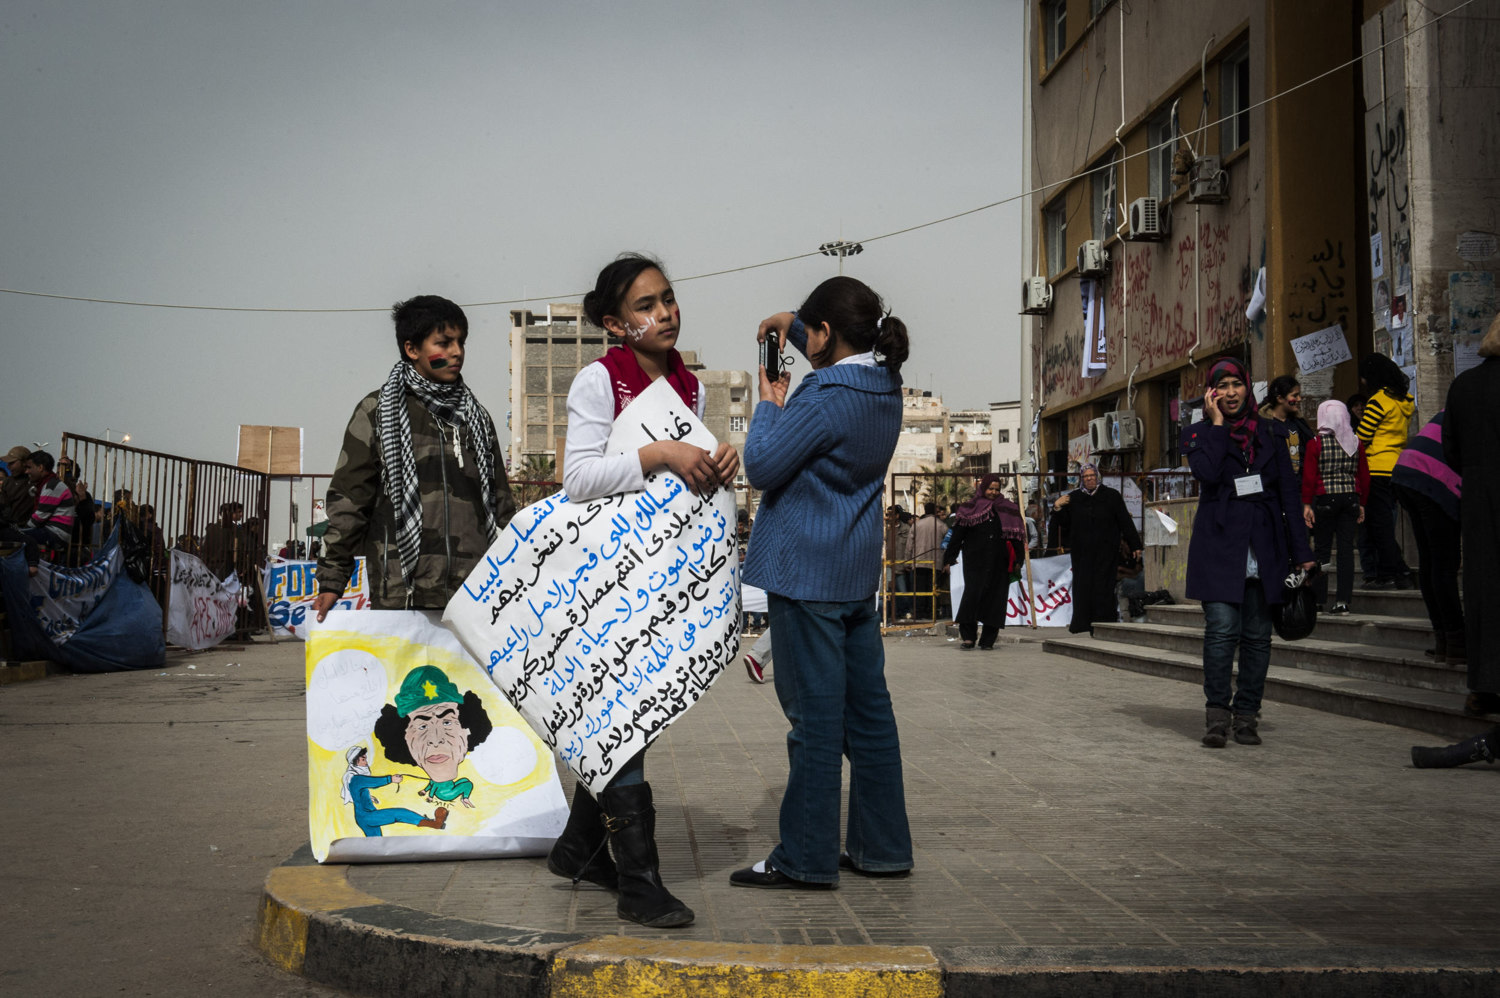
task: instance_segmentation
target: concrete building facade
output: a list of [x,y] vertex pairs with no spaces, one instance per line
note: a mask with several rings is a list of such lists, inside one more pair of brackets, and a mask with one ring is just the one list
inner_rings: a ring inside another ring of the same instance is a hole
[[[1357,391],[1357,358],[1378,349],[1412,372],[1422,420],[1434,413],[1452,376],[1455,343],[1494,314],[1495,230],[1500,227],[1496,148],[1500,145],[1500,73],[1491,55],[1500,32],[1493,10],[1455,0],[1357,0],[1312,4],[1282,0],[1134,0],[1030,0],[1027,187],[1035,191],[1027,257],[1052,286],[1051,310],[1026,317],[1022,433],[1041,407],[1037,464],[1074,463],[1088,453],[1089,423],[1110,413],[1133,412],[1143,432],[1138,446],[1092,455],[1106,466],[1135,471],[1178,464],[1179,431],[1202,394],[1207,362],[1224,353],[1242,358],[1258,383],[1287,372],[1301,378],[1309,418],[1320,400]],[[1329,342],[1346,345],[1350,359],[1322,369],[1299,368],[1292,341],[1337,327]]]
[[1018,471],[1022,455],[1021,424],[1021,401],[1014,401],[990,403],[991,445],[989,471],[1008,474]]

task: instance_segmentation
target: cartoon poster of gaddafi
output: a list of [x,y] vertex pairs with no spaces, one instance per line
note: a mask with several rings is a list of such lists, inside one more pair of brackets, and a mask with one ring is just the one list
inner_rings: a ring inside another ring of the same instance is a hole
[[419,611],[334,610],[322,624],[312,623],[306,653],[310,837],[318,862],[357,862],[545,855],[565,824],[567,807],[551,753],[435,615]]

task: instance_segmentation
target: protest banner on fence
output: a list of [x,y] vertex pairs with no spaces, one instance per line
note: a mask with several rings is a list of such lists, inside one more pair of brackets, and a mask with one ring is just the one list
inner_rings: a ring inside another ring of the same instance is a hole
[[[695,703],[739,652],[739,570],[733,490],[719,490],[706,499],[691,492],[673,473],[655,472],[641,491],[574,503],[563,492],[520,510],[448,605],[444,617],[503,693],[592,793],[598,793],[624,764]],[[654,439],[677,438],[712,451],[718,442],[661,378],[616,418],[607,453],[632,452]]]
[[[1032,582],[1029,593],[1024,572],[1021,579],[1012,583],[1008,593],[1006,626],[1030,625],[1029,602],[1035,605],[1037,627],[1068,626],[1072,621],[1072,577],[1071,558],[1065,555],[1031,560]],[[956,616],[965,589],[962,570],[963,560],[961,555],[959,561],[949,569],[949,583],[952,605]]]
[[450,633],[428,611],[332,611],[321,625],[312,617],[305,651],[311,848],[317,861],[351,862],[545,855],[565,825],[568,809],[551,754]]
[[38,564],[38,574],[31,582],[33,612],[48,640],[57,645],[63,645],[74,635],[83,620],[97,608],[123,569],[123,554],[115,536],[90,564],[76,568],[68,569],[43,561]]
[[[313,604],[319,591],[316,575],[316,561],[272,558],[264,571],[264,590],[266,594],[268,614],[274,634],[306,640]],[[347,610],[369,609],[370,604],[364,556],[355,558],[353,572],[339,601],[334,605],[334,609]]]
[[171,552],[170,565],[171,586],[166,637],[169,642],[185,648],[200,650],[216,645],[236,630],[236,612],[242,601],[241,584],[233,572],[223,581],[198,558],[175,547]]
[[130,578],[124,567],[117,526],[88,565],[70,568],[41,561],[36,576],[30,576],[21,549],[0,561],[0,588],[3,592],[11,657],[16,660],[46,660],[59,662],[75,672],[95,673],[157,667],[164,661],[165,649],[161,627],[161,609],[147,588]]

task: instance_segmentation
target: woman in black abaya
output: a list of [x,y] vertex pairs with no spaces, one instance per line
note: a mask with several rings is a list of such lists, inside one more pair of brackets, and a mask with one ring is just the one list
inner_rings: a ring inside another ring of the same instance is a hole
[[1017,575],[1024,556],[1026,530],[1017,505],[1002,494],[999,474],[990,473],[982,478],[978,496],[955,509],[957,520],[944,555],[944,572],[963,555],[963,595],[956,616],[963,649],[974,648],[977,639],[980,649],[992,649],[998,632],[1005,624],[1010,584]]
[[1139,533],[1119,491],[1102,484],[1097,466],[1086,464],[1080,468],[1080,487],[1058,498],[1053,507],[1056,519],[1060,521],[1062,543],[1070,551],[1073,573],[1071,633],[1090,631],[1095,622],[1115,622],[1119,617],[1115,594],[1121,542],[1125,541],[1133,559],[1140,559],[1142,545]]

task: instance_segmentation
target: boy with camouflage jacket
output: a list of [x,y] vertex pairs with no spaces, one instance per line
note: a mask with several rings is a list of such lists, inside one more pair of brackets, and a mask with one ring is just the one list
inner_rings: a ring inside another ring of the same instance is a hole
[[320,622],[339,599],[352,574],[356,555],[365,555],[371,602],[376,609],[442,609],[516,511],[493,422],[461,377],[468,326],[462,309],[447,299],[425,294],[397,304],[392,311],[401,356],[383,387],[367,395],[356,408],[347,427],[343,447],[327,493],[328,526],[317,570],[319,594],[314,605]]

